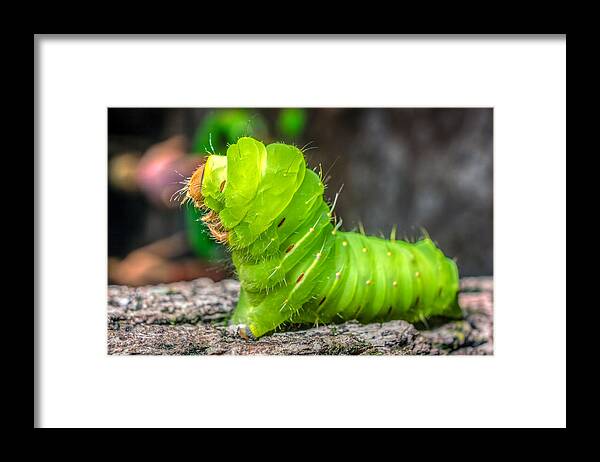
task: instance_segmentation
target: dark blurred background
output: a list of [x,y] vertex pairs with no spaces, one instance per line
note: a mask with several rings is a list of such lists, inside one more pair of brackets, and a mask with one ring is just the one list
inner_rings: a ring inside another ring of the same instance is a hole
[[186,176],[191,174],[206,151],[224,152],[226,145],[243,135],[253,135],[265,142],[282,141],[304,147],[309,167],[321,167],[329,178],[325,196],[331,200],[344,185],[335,209],[346,230],[357,229],[361,222],[368,234],[388,236],[394,224],[398,226],[397,237],[419,238],[423,227],[448,256],[457,258],[461,276],[493,275],[493,112],[492,108],[412,109],[199,109],[109,108],[108,113],[108,153],[109,159],[108,214],[109,283],[140,285],[189,279],[206,276],[217,280],[234,275],[226,253],[212,241],[204,230],[195,211],[180,207],[172,198]]

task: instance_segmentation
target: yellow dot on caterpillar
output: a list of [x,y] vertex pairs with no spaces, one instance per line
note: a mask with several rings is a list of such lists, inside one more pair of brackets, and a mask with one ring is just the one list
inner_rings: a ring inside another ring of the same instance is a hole
[[277,239],[273,237],[272,239],[271,237],[271,241],[275,241]]
[[312,227],[308,230],[311,232],[314,232],[315,231],[314,227]]
[[342,244],[344,247],[348,245],[347,241],[343,241]]
[[316,255],[316,259],[319,259],[321,257],[321,253],[317,253]]
[[389,250],[387,253],[388,256],[392,256],[392,254]]
[[365,253],[369,250],[365,247],[363,247],[362,250],[363,253]]
[[336,231],[335,230],[331,232],[332,235],[336,235]]
[[415,274],[415,277],[418,277],[416,278],[420,277],[420,272],[417,271]]
[[366,285],[371,285],[372,283],[372,279],[371,281],[370,279],[366,281]]
[[336,272],[335,277],[337,278],[335,279],[339,279],[341,275],[341,272]]
[[393,287],[397,287],[397,281],[393,281]]

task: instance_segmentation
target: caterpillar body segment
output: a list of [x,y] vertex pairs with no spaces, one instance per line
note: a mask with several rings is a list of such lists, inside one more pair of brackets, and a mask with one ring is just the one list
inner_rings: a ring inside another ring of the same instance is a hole
[[265,146],[254,138],[244,137],[228,148],[226,156],[211,155],[192,177],[188,186],[188,197],[196,207],[209,209],[205,218],[213,235],[228,246],[241,284],[240,299],[230,322],[244,326],[243,335],[257,338],[288,323],[330,323],[356,319],[362,322],[381,322],[394,319],[402,319],[412,322],[425,320],[434,316],[461,317],[462,313],[457,303],[459,273],[455,262],[445,256],[428,236],[415,243],[398,240],[388,240],[359,233],[339,231],[332,222],[332,211],[323,198],[324,186],[319,175],[307,167],[302,152],[296,147],[278,143]]

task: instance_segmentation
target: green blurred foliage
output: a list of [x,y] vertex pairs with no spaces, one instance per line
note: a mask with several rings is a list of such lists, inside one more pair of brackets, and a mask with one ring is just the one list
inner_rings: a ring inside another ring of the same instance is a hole
[[280,134],[286,137],[295,138],[301,135],[305,129],[307,117],[305,109],[295,108],[285,108],[280,111],[278,119],[278,127]]
[[216,154],[225,155],[228,144],[236,142],[241,136],[253,136],[265,138],[268,132],[266,121],[258,114],[253,114],[249,111],[245,109],[226,109],[215,111],[208,115],[198,129],[192,144],[192,152],[198,154],[214,153]]

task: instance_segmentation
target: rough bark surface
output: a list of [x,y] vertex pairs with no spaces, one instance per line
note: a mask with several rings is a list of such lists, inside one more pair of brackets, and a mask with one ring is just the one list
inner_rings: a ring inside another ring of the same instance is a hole
[[227,325],[227,320],[238,300],[239,285],[237,281],[227,280],[216,283],[205,278],[192,281],[142,287],[108,286],[108,354],[173,355],[246,354],[279,355],[443,355],[447,354],[486,355],[493,353],[493,282],[492,277],[462,278],[459,303],[465,315],[464,320],[448,322],[430,322],[429,326],[416,326],[404,321],[394,321],[383,323],[361,324],[354,321],[341,324],[295,329],[271,334],[256,340],[245,340],[239,336],[235,327]]

